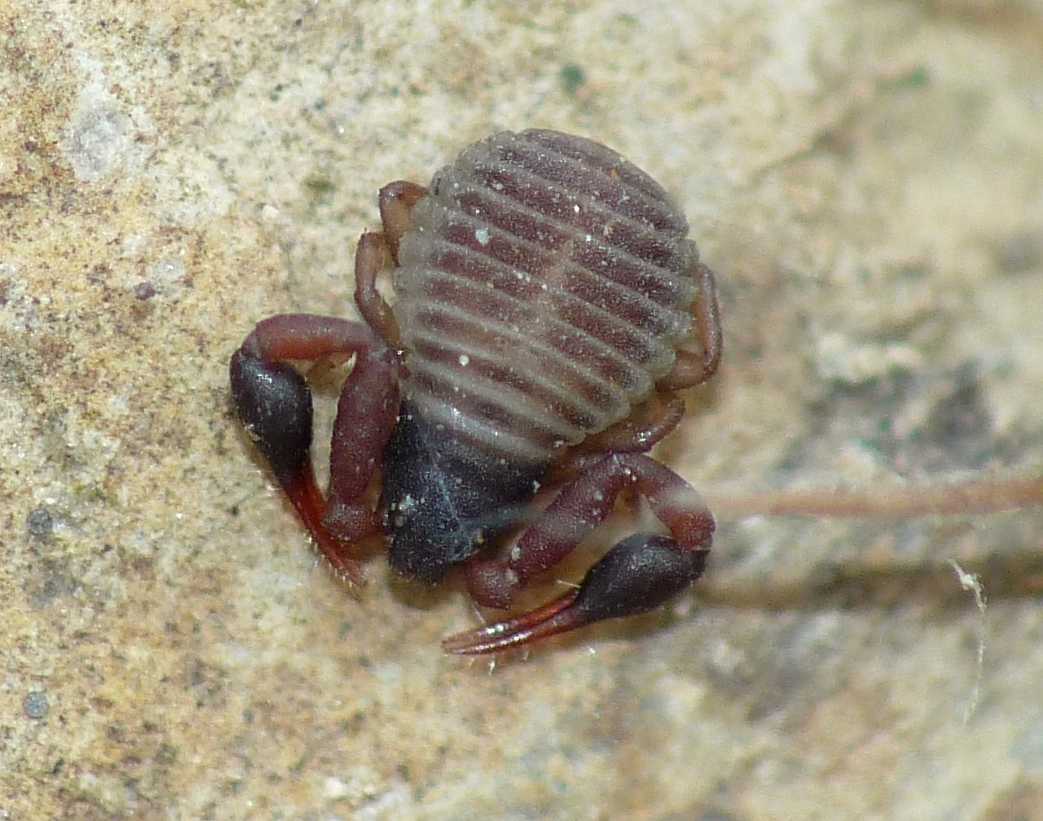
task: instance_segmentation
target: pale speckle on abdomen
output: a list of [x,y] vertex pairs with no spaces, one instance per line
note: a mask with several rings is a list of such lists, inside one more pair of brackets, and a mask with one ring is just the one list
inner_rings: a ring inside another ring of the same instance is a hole
[[394,310],[402,330],[408,374],[403,385],[404,398],[414,411],[499,457],[538,461],[626,417],[673,365],[676,343],[690,333],[696,287],[690,275],[698,257],[684,218],[655,181],[610,149],[586,139],[548,131],[497,134],[466,149],[455,162],[435,175],[428,195],[415,206],[413,229],[402,238],[394,281],[397,298]]

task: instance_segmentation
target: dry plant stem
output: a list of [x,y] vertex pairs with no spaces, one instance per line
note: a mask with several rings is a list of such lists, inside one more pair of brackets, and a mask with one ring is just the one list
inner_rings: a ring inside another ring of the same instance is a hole
[[849,492],[840,490],[785,491],[738,495],[703,493],[710,508],[721,518],[744,518],[763,515],[844,518],[903,518],[934,515],[987,514],[1043,506],[1043,478],[973,481],[948,485],[917,486],[913,485],[878,491]]

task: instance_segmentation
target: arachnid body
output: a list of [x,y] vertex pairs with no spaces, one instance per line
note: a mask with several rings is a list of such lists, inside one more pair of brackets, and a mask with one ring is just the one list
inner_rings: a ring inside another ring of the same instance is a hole
[[[675,473],[645,455],[680,419],[684,408],[675,391],[706,381],[720,360],[721,338],[714,274],[700,262],[683,216],[656,182],[613,151],[587,139],[549,131],[496,134],[467,148],[425,188],[410,182],[393,182],[379,192],[383,232],[362,234],[356,256],[356,301],[366,324],[314,315],[279,315],[259,323],[231,359],[230,376],[235,408],[322,552],[339,575],[361,579],[351,544],[382,531],[389,538],[389,562],[401,574],[434,584],[460,565],[473,597],[480,605],[508,609],[516,591],[559,562],[608,515],[619,492],[632,488],[646,498],[670,535],[638,534],[621,541],[590,569],[579,588],[528,614],[446,640],[446,650],[466,654],[492,652],[608,618],[643,613],[680,593],[703,572],[715,522],[693,489]],[[311,462],[312,414],[310,388],[290,363],[340,355],[356,358],[341,394],[334,426],[328,495],[317,489]],[[390,257],[397,302],[389,307],[375,289],[375,279]],[[540,485],[558,482],[557,497],[542,512],[532,509]],[[375,508],[367,492],[379,472],[383,490]],[[505,535],[520,528],[520,536],[506,555],[501,555]]]

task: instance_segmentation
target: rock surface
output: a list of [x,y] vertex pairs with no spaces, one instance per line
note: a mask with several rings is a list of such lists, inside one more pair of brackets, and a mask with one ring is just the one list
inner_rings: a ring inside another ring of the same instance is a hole
[[[393,581],[378,558],[357,600],[318,566],[289,508],[273,491],[229,409],[226,360],[258,318],[289,310],[353,314],[350,257],[359,232],[377,224],[375,191],[393,178],[424,180],[465,144],[498,128],[553,127],[591,136],[614,147],[666,184],[686,209],[706,260],[720,272],[726,318],[726,368],[659,454],[701,489],[884,485],[910,479],[1043,470],[1043,63],[1041,3],[652,2],[638,15],[629,3],[190,2],[15,0],[0,9],[0,510],[4,562],[0,566],[0,818],[1036,819],[1043,802],[1043,516],[1039,512],[907,522],[722,521],[708,579],[669,612],[595,629],[490,667],[443,656],[437,640],[476,620],[458,584],[433,593]],[[985,620],[948,561],[980,575],[989,599]],[[575,579],[592,558],[586,552],[557,575]]]

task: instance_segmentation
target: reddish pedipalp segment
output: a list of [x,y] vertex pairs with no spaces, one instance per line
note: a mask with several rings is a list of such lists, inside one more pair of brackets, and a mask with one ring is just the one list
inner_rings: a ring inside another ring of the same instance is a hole
[[503,133],[471,146],[450,166],[440,171],[412,213],[413,228],[401,241],[394,279],[398,298],[395,308],[408,356],[404,398],[424,414],[477,443],[493,456],[539,462],[624,418],[674,366],[676,343],[692,331],[691,307],[698,289],[692,275],[698,260],[683,217],[657,184],[614,152],[583,139],[544,132]]
[[673,533],[684,550],[694,550],[709,543],[715,524],[697,493],[674,473],[646,456],[636,454],[607,457],[594,466],[565,491],[548,509],[546,516],[527,530],[518,543],[518,557],[508,563],[522,585],[530,577],[555,565],[608,515],[619,492],[633,485],[647,498],[658,517]]

